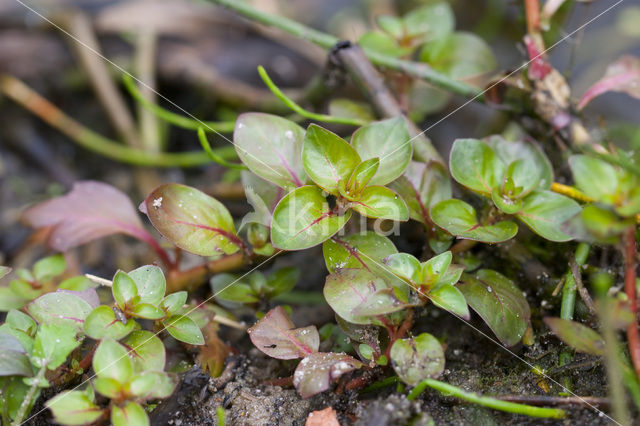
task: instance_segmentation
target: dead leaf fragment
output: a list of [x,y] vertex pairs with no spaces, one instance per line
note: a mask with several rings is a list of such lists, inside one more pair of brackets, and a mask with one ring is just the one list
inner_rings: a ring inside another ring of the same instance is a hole
[[314,411],[309,414],[306,421],[305,426],[340,426],[337,416],[336,412],[331,406],[319,411]]

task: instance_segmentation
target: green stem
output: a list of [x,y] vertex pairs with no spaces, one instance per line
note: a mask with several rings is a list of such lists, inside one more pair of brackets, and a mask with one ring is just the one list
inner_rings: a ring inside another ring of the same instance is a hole
[[232,132],[235,125],[235,121],[226,121],[220,122],[204,121],[196,119],[192,119],[169,111],[150,101],[142,94],[131,76],[127,74],[123,74],[122,79],[125,86],[133,98],[145,108],[152,112],[157,116],[165,121],[178,127],[193,130],[198,130],[201,126],[208,132]]
[[269,77],[264,67],[258,65],[258,72],[263,81],[276,97],[281,100],[284,104],[296,113],[303,117],[313,120],[330,123],[343,124],[360,127],[366,125],[368,121],[355,118],[343,117],[339,117],[323,114],[314,113],[303,108],[298,104],[282,92]]
[[451,396],[486,407],[502,411],[534,417],[549,418],[555,418],[557,419],[565,417],[565,411],[560,409],[537,407],[505,401],[485,396],[481,396],[474,393],[467,392],[455,386],[433,379],[426,379],[422,381],[409,393],[408,398],[411,401],[418,397],[427,387],[433,388],[445,396]]
[[248,170],[248,168],[241,164],[228,162],[214,151],[211,147],[206,135],[204,127],[199,127],[197,130],[199,140],[203,149],[210,156],[211,160],[225,167],[233,169],[244,170]]
[[[138,166],[159,167],[191,167],[205,165],[211,161],[208,154],[204,152],[164,153],[149,153],[120,144],[95,132],[76,121],[15,77],[4,75],[0,77],[0,92],[16,102],[68,137],[77,144],[87,149],[117,161]],[[216,154],[225,159],[237,158],[234,147],[230,146],[216,149]]]
[[[331,49],[338,43],[339,39],[333,36],[314,29],[287,18],[270,14],[257,10],[246,2],[238,0],[208,0],[214,3],[223,6],[259,23],[279,29],[299,38],[306,40],[327,49]],[[481,91],[474,87],[460,81],[455,80],[434,70],[426,64],[403,60],[391,57],[372,50],[368,49],[365,52],[370,61],[377,65],[405,73],[425,80],[436,86],[457,94],[467,97],[477,97],[478,100],[482,100]]]
[[399,380],[397,376],[392,376],[379,381],[375,382],[363,389],[359,394],[369,393],[390,386],[394,384],[399,383]]
[[[576,296],[577,284],[571,268],[570,268],[566,275],[565,282],[563,289],[562,296],[561,311],[560,315],[562,319],[573,320]],[[580,243],[577,248],[575,254],[575,259],[576,263],[580,268],[584,265],[589,254],[590,246],[585,243]]]
[[32,380],[32,384],[24,398],[20,406],[13,422],[11,426],[17,426],[21,425],[23,419],[26,415],[29,408],[38,391],[40,382],[44,379],[47,368],[46,365],[39,370],[37,374]]

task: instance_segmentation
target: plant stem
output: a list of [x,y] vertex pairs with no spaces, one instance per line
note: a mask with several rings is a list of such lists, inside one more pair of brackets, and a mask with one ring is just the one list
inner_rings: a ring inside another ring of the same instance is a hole
[[20,406],[13,422],[11,426],[21,426],[22,421],[26,414],[39,388],[39,383],[44,379],[47,368],[45,364],[40,369],[37,374],[33,379],[32,384],[24,398]]
[[[13,100],[71,139],[75,143],[85,148],[114,160],[133,165],[153,167],[191,167],[205,165],[210,163],[210,157],[204,152],[166,153],[149,153],[120,144],[95,132],[74,120],[19,80],[9,75],[2,75],[0,79],[0,91]],[[237,158],[234,147],[230,146],[214,150],[221,157],[227,159]]]
[[490,397],[479,395],[465,391],[455,386],[433,379],[426,379],[422,381],[409,393],[408,398],[411,401],[417,397],[428,387],[432,388],[446,396],[451,396],[486,407],[506,412],[525,415],[533,417],[550,418],[560,419],[565,417],[565,411],[560,409],[546,408],[536,407],[528,405],[510,402]]
[[351,125],[357,127],[366,125],[368,121],[355,118],[343,117],[339,117],[323,114],[314,113],[303,108],[290,98],[285,95],[275,84],[268,75],[264,67],[258,65],[258,72],[263,81],[275,96],[283,102],[288,107],[293,111],[303,117],[322,122]]
[[248,170],[248,168],[242,164],[238,163],[232,163],[227,161],[216,153],[211,147],[206,135],[204,127],[199,127],[197,131],[198,137],[202,147],[204,151],[208,154],[212,161],[221,165],[228,168],[240,170]]
[[[268,26],[277,28],[299,38],[303,39],[327,49],[333,48],[339,41],[336,37],[311,28],[287,18],[259,11],[246,2],[235,0],[208,0],[214,3],[223,6],[252,20]],[[465,83],[453,79],[434,70],[426,64],[403,60],[391,57],[372,50],[366,50],[366,55],[372,63],[426,80],[434,85],[454,93],[467,97],[477,97],[478,100],[482,99],[480,90]]]
[[627,328],[627,338],[632,362],[637,375],[640,377],[640,336],[638,332],[637,317],[638,313],[636,293],[636,253],[635,226],[631,226],[625,232],[623,237],[625,266],[625,291],[627,295],[630,307],[634,320]]
[[196,130],[202,127],[208,132],[232,132],[235,125],[235,121],[227,121],[217,122],[197,120],[174,113],[163,108],[147,99],[136,85],[132,77],[127,74],[122,74],[122,80],[126,88],[134,99],[145,108],[152,112],[158,117],[169,123],[179,127],[191,130]]
[[553,181],[551,188],[552,191],[569,197],[581,202],[588,203],[595,201],[594,200],[575,188],[562,184]]

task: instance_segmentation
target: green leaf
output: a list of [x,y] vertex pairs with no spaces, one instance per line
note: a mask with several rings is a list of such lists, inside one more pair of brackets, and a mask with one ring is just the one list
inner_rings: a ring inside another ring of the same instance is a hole
[[115,399],[120,397],[123,391],[126,384],[121,384],[116,380],[111,378],[103,377],[98,377],[93,380],[93,385],[96,391],[102,395],[108,398]]
[[137,400],[144,400],[160,398],[166,398],[171,395],[175,388],[175,384],[169,375],[161,371],[147,371],[133,377],[129,387],[131,394],[135,395]]
[[57,423],[68,425],[82,425],[91,424],[98,420],[103,415],[103,410],[93,402],[85,392],[81,391],[65,391],[60,393],[45,403],[46,407],[50,409]]
[[443,275],[448,269],[451,264],[452,258],[452,253],[448,251],[433,257],[421,265],[420,280],[417,282],[426,283],[434,283],[440,275]]
[[329,272],[332,273],[339,269],[354,268],[363,268],[368,270],[379,276],[386,276],[391,275],[380,265],[383,259],[392,254],[397,253],[397,250],[391,240],[373,231],[368,230],[363,234],[354,234],[347,236],[338,236],[326,241],[323,245],[323,252],[326,265]]
[[31,299],[23,297],[15,293],[11,288],[7,287],[0,287],[0,311],[8,311],[12,309],[19,309],[26,305]]
[[192,319],[186,316],[180,315],[174,315],[163,321],[164,326],[171,336],[180,341],[193,345],[204,345],[204,338],[200,329]]
[[309,354],[318,351],[320,339],[316,326],[311,326],[300,328],[296,328],[289,315],[280,305],[270,311],[252,327],[248,330],[249,336],[253,344],[261,351],[271,357],[279,359],[295,359],[304,357]]
[[509,165],[519,160],[525,163],[527,168],[532,170],[526,173],[539,176],[537,188],[542,189],[550,189],[553,181],[553,171],[551,163],[545,154],[535,144],[522,141],[512,141],[504,139],[502,136],[494,135],[485,140],[499,157],[503,163]]
[[455,141],[451,151],[450,162],[450,167],[451,173],[455,180],[464,186],[472,190],[489,197],[494,187],[500,185],[505,172],[505,166],[498,156],[489,145],[482,141],[474,139],[459,139]]
[[510,215],[518,213],[522,209],[523,203],[522,199],[516,198],[512,198],[507,195],[502,194],[499,188],[494,188],[491,195],[492,200],[498,209],[505,213]]
[[38,297],[43,291],[40,289],[33,288],[30,283],[21,279],[11,281],[9,286],[12,291],[14,295],[28,300],[32,300]]
[[96,375],[100,378],[112,379],[121,384],[126,384],[132,376],[133,368],[132,362],[129,356],[126,348],[114,340],[109,338],[104,338],[99,344],[93,356],[93,368]]
[[407,221],[409,218],[409,213],[405,202],[392,190],[383,186],[368,186],[362,192],[358,200],[350,203],[350,207],[362,215],[368,217],[394,220],[399,221]]
[[427,296],[433,303],[435,305],[441,308],[467,320],[470,320],[470,315],[464,295],[455,287],[452,285],[447,284],[438,286],[429,292]]
[[543,320],[556,336],[576,351],[594,355],[605,356],[605,343],[603,339],[597,332],[586,326],[577,322],[553,317],[548,317]]
[[542,172],[542,168],[536,163],[529,160],[520,159],[512,162],[507,168],[500,193],[511,198],[517,199],[522,198],[532,192],[539,184]]
[[80,343],[76,338],[76,330],[59,325],[47,324],[40,324],[35,339],[33,348],[32,361],[35,366],[41,368],[46,367],[52,371],[64,363],[69,355]]
[[384,259],[384,263],[391,272],[402,279],[415,284],[417,283],[421,283],[421,271],[422,267],[418,259],[411,255],[406,253],[397,253],[391,255]]
[[328,108],[330,115],[338,117],[352,118],[359,119],[365,122],[375,120],[375,114],[370,105],[365,102],[359,102],[344,98],[334,98],[330,100]]
[[370,185],[384,185],[396,179],[403,173],[412,157],[412,148],[411,139],[403,117],[396,117],[372,123],[359,128],[352,136],[352,145],[363,160],[378,158],[380,162],[378,170],[370,181]]
[[424,224],[430,223],[430,218],[429,211],[432,206],[441,201],[446,199],[450,199],[452,195],[451,184],[447,170],[443,165],[437,162],[432,162],[428,164],[414,161],[411,161],[408,166],[403,175],[390,184],[391,189],[395,190],[405,201],[409,210],[409,217]]
[[124,337],[134,330],[137,322],[130,320],[125,324],[117,319],[112,309],[105,305],[101,305],[93,310],[87,317],[84,323],[84,330],[86,335],[96,340],[100,340],[104,338],[109,338],[118,340]]
[[518,289],[512,281],[495,271],[483,269],[477,272],[476,276],[463,276],[463,283],[457,287],[464,295],[470,307],[480,315],[502,343],[507,346],[512,346],[519,342],[525,331],[530,320],[530,308],[520,289]]
[[322,195],[322,191],[314,186],[305,186],[288,193],[278,204],[274,212],[271,230],[271,240],[274,247],[286,250],[299,250],[312,247],[325,241],[341,229],[350,218],[351,213],[347,212],[341,216],[330,209],[327,201]]
[[419,54],[420,61],[428,63],[431,67],[455,79],[469,79],[475,77],[481,77],[495,70],[497,66],[497,62],[490,47],[483,39],[472,33],[462,32],[456,32],[425,45]]
[[131,305],[133,300],[138,294],[138,289],[136,283],[130,275],[123,271],[118,270],[113,279],[112,292],[113,297],[118,307],[124,311],[127,304]]
[[295,267],[285,267],[279,269],[267,277],[267,288],[269,297],[274,297],[280,294],[288,292],[295,287],[300,277],[300,270]]
[[323,292],[327,302],[338,315],[347,321],[356,324],[371,324],[375,322],[375,316],[394,312],[404,309],[405,305],[393,296],[393,288],[382,279],[363,269],[341,269],[327,277]]
[[346,183],[356,167],[361,161],[359,155],[349,143],[335,134],[312,123],[308,128],[306,133],[302,155],[303,162],[306,173],[317,185],[334,195],[339,195],[338,184],[341,180]]
[[35,321],[28,315],[20,311],[13,309],[8,312],[5,321],[5,323],[15,329],[23,332],[30,336],[34,336],[37,329],[37,325]]
[[161,307],[166,311],[167,315],[171,315],[177,313],[185,304],[187,300],[188,296],[187,291],[180,291],[168,295],[162,300]]
[[445,2],[435,2],[415,9],[410,12],[403,17],[404,24],[407,34],[412,37],[418,37],[421,42],[426,42],[439,39],[451,33],[455,27],[455,16],[449,4]]
[[563,224],[580,212],[581,209],[578,203],[571,199],[562,195],[550,191],[542,190],[537,190],[526,196],[521,210],[516,216],[536,233],[546,239],[557,242],[561,242],[570,240],[573,238],[562,231]]
[[154,265],[146,265],[129,272],[129,276],[133,279],[136,285],[141,302],[157,306],[162,300],[165,294],[166,288],[166,281],[162,269]]
[[67,290],[71,291],[82,292],[95,287],[97,285],[90,280],[84,276],[76,276],[64,280],[58,285],[58,289],[63,290]]
[[214,296],[218,300],[228,301],[238,303],[254,303],[259,301],[259,297],[254,292],[251,286],[247,283],[238,279],[238,276],[234,274],[224,273],[214,275],[210,280],[210,285]]
[[404,24],[401,18],[395,16],[387,15],[384,15],[376,17],[376,23],[378,27],[386,33],[397,39],[402,37],[405,30],[404,28]]
[[462,238],[491,243],[503,242],[512,238],[516,235],[518,229],[516,223],[509,221],[504,221],[489,225],[484,225],[480,224],[477,218],[475,209],[470,205],[460,200],[455,199],[451,199],[437,203],[431,210],[431,216],[435,224],[444,229],[452,234]]
[[144,330],[136,330],[124,339],[122,343],[130,348],[129,355],[133,365],[133,372],[152,371],[160,371],[164,370],[166,359],[165,348],[161,340],[152,332]]
[[160,308],[148,303],[136,303],[134,307],[128,311],[134,317],[145,319],[154,320],[162,319],[166,316],[165,312]]
[[380,31],[367,31],[362,35],[358,41],[358,43],[365,51],[369,50],[381,53],[389,56],[398,58],[407,55],[412,52],[413,49],[408,47],[400,47],[397,42],[392,36]]
[[403,382],[409,385],[414,385],[427,378],[433,378],[438,376],[444,371],[445,359],[444,352],[440,343],[435,337],[427,333],[423,333],[415,337],[396,340],[391,348],[390,355],[393,368]]
[[150,424],[149,419],[144,409],[137,402],[128,402],[122,407],[114,405],[113,404],[111,414],[111,422],[113,426],[147,426]]
[[33,267],[33,272],[36,280],[40,282],[47,281],[63,273],[66,268],[66,262],[62,254],[58,254],[43,258],[36,262]]
[[11,376],[16,375],[30,377],[33,375],[30,362],[25,349],[19,340],[12,335],[0,332],[0,376]]
[[285,195],[284,189],[259,177],[254,173],[247,171],[242,171],[241,176],[242,184],[244,188],[248,203],[254,208],[254,211],[247,214],[243,217],[239,230],[244,229],[244,226],[251,223],[256,223],[270,228],[272,213],[279,200]]
[[572,171],[575,183],[579,190],[589,197],[598,201],[610,203],[612,199],[619,189],[619,184],[618,174],[613,166],[602,160],[584,155],[573,155],[569,160],[569,164]]
[[56,292],[44,294],[33,301],[26,308],[27,313],[36,320],[40,324],[44,323],[69,327],[79,333],[83,328],[84,321],[94,308],[88,302],[81,297],[73,293],[64,291],[56,291]]
[[302,152],[305,130],[292,121],[273,115],[261,113],[244,113],[237,117],[233,138],[237,153],[242,162],[254,173],[264,179],[286,189],[292,189],[305,184],[306,178],[302,162]]
[[364,364],[350,356],[343,353],[329,353],[315,352],[308,355],[298,364],[293,377],[293,382],[294,386],[300,395],[304,398],[308,398],[329,388],[331,382],[336,380],[344,374],[359,368]]
[[224,205],[217,200],[194,188],[178,184],[166,184],[160,186],[150,193],[141,205],[141,209],[149,218],[154,227],[166,238],[179,247],[187,251],[203,256],[211,256],[236,253],[241,247],[242,242],[237,235],[232,217]]
[[354,170],[346,186],[347,189],[350,193],[346,195],[349,195],[356,198],[369,183],[378,170],[380,161],[377,157],[362,161]]
[[586,229],[597,238],[602,240],[619,235],[626,229],[634,224],[634,219],[621,220],[616,214],[604,208],[592,204],[584,207],[584,208],[580,215],[580,218]]

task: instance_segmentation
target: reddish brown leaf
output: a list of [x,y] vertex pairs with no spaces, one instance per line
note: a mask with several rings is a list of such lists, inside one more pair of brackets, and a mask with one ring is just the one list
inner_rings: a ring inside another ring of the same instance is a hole
[[350,356],[343,353],[329,353],[315,352],[306,356],[299,364],[294,374],[293,383],[298,392],[303,398],[307,398],[324,391],[328,389],[331,382],[336,380],[344,374],[359,368],[364,364]]
[[625,55],[615,62],[609,65],[603,77],[589,88],[578,103],[577,108],[580,109],[584,108],[591,100],[600,95],[612,91],[625,93],[635,98],[640,99],[640,58],[629,55]]
[[340,426],[337,416],[336,411],[331,407],[324,408],[326,409],[311,412],[308,416],[306,421],[305,426]]
[[55,250],[64,251],[108,235],[121,233],[129,235],[144,241],[153,246],[157,244],[145,229],[134,206],[126,195],[117,189],[107,184],[95,181],[85,181],[76,183],[68,194],[38,204],[28,209],[23,216],[23,220],[30,226],[37,229],[51,226],[52,230],[48,237],[48,244]]
[[311,326],[302,328],[296,328],[286,312],[282,307],[278,306],[267,313],[261,320],[248,330],[251,340],[256,347],[266,354],[274,358],[283,359],[290,359],[301,358],[318,350],[319,344],[319,335],[315,326]]

